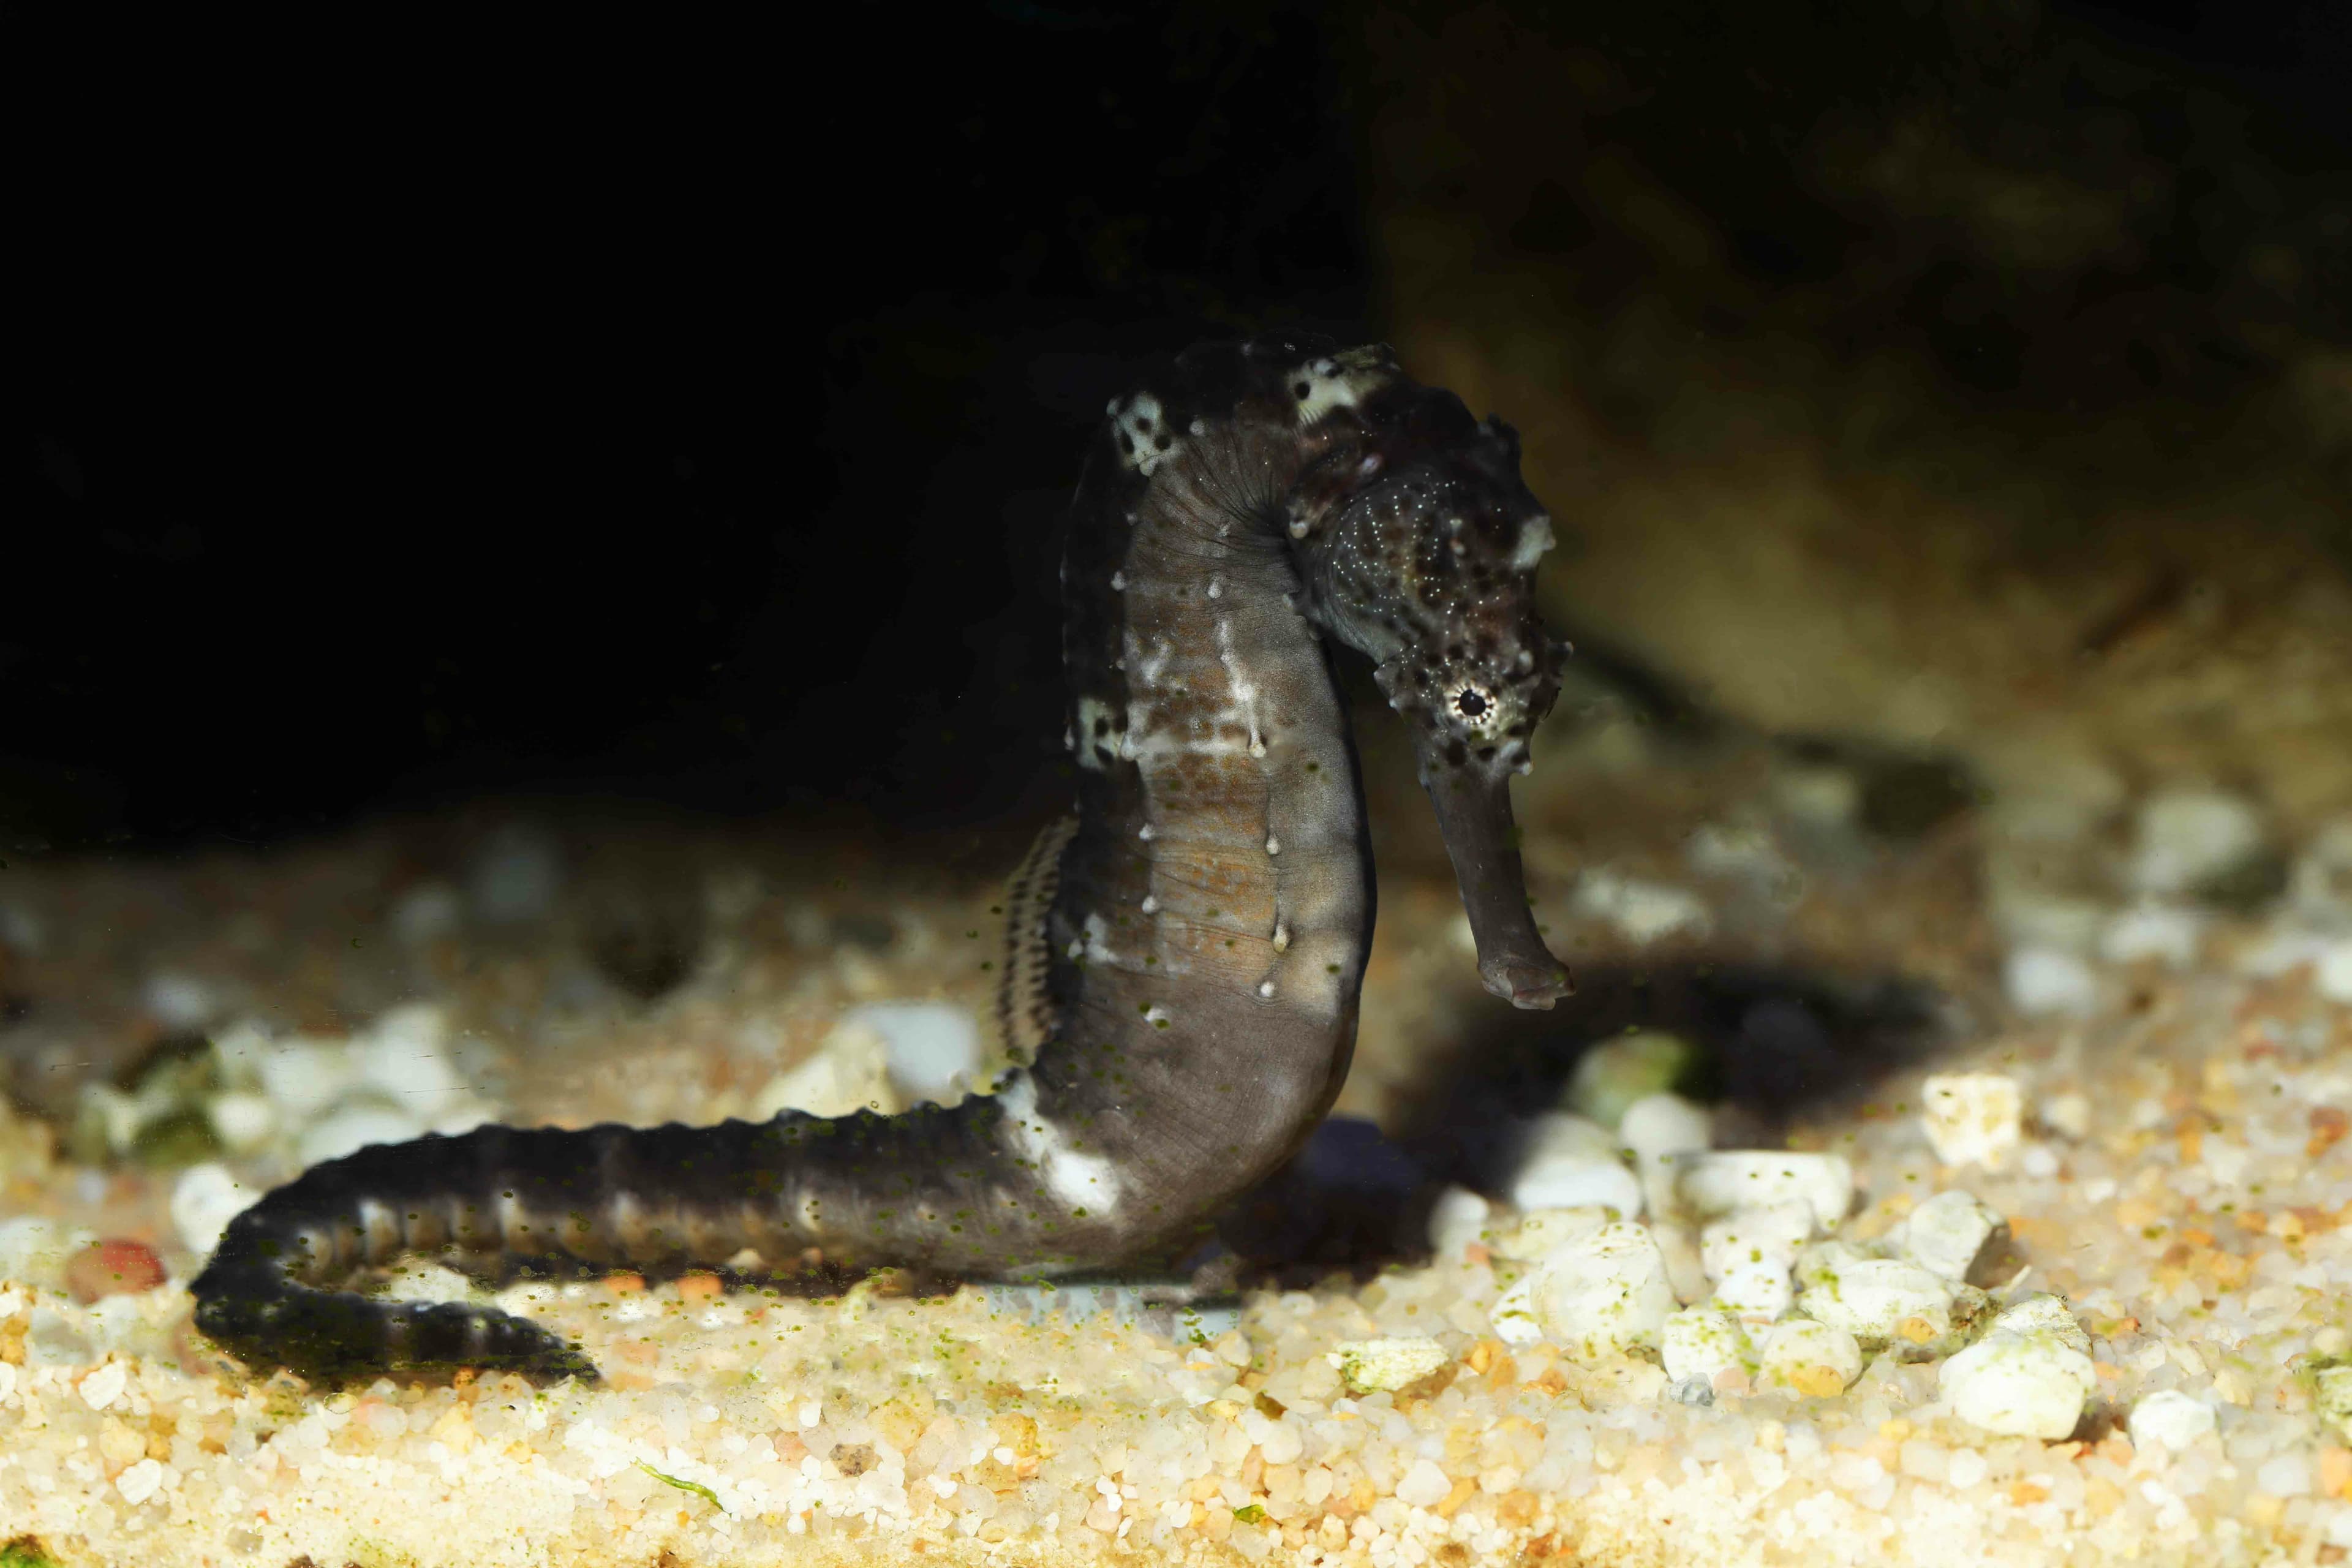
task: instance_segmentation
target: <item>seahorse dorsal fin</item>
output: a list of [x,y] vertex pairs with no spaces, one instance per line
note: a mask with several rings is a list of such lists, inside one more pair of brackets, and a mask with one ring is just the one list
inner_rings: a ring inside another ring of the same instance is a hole
[[1016,1063],[1027,1065],[1055,1030],[1047,986],[1050,960],[1046,920],[1058,888],[1062,853],[1078,830],[1079,819],[1073,814],[1054,818],[1038,835],[1010,879],[1005,900],[1005,961],[997,997],[998,1020],[1007,1055]]

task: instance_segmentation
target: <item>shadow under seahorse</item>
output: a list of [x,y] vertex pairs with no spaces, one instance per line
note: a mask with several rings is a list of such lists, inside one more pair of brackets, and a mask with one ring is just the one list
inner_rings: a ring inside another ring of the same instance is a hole
[[1006,1278],[1167,1261],[1187,1249],[1210,1215],[1286,1160],[1328,1109],[1349,1068],[1374,913],[1373,875],[1356,759],[1327,653],[1335,643],[1370,658],[1380,689],[1407,721],[1470,919],[1486,987],[1520,1007],[1547,1007],[1568,992],[1567,974],[1536,933],[1525,891],[1507,787],[1558,689],[1559,651],[1535,616],[1532,572],[1552,538],[1548,517],[1521,480],[1516,434],[1401,373],[1389,351],[1290,335],[1188,350],[1110,405],[1075,494],[1064,567],[1069,748],[1077,764],[1076,815],[1048,832],[1016,884],[1004,1003],[1020,1067],[985,1095],[898,1115],[559,1131],[499,1127],[366,1149],[312,1169],[235,1219],[194,1288],[200,1330],[248,1363],[327,1376],[451,1365],[510,1368],[539,1379],[596,1375],[581,1351],[529,1320],[466,1304],[390,1303],[334,1288],[359,1268],[419,1252],[475,1268],[522,1260],[656,1268],[820,1251],[829,1267],[903,1266],[950,1278]]

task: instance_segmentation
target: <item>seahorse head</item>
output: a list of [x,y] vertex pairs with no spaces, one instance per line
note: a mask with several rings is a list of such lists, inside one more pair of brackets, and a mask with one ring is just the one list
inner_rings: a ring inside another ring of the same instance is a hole
[[1381,690],[1414,730],[1425,773],[1434,766],[1493,774],[1527,770],[1528,736],[1552,706],[1559,685],[1559,651],[1536,614],[1533,572],[1554,540],[1549,517],[1521,479],[1517,435],[1496,418],[1475,423],[1451,395],[1413,387],[1416,397],[1391,420],[1374,425],[1301,489],[1291,524],[1308,562],[1310,613],[1342,640],[1371,658]]
[[1547,1006],[1568,988],[1565,975],[1537,933],[1527,905],[1508,793],[1508,775],[1529,769],[1528,739],[1559,694],[1561,649],[1548,635],[1536,611],[1534,568],[1553,540],[1549,516],[1520,478],[1517,436],[1496,418],[1475,422],[1453,395],[1403,381],[1361,405],[1362,422],[1302,479],[1289,503],[1289,529],[1303,573],[1306,612],[1338,639],[1371,658],[1380,689],[1412,727],[1420,773],[1454,861],[1488,988],[1523,1006]]

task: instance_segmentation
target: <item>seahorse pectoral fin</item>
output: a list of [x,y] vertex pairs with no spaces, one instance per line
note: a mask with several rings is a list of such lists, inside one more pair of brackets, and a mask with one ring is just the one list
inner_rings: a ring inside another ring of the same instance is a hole
[[1528,898],[1506,773],[1425,761],[1423,773],[1456,876],[1477,950],[1480,977],[1489,992],[1524,1009],[1547,1009],[1573,991],[1566,969],[1550,952],[1538,931]]

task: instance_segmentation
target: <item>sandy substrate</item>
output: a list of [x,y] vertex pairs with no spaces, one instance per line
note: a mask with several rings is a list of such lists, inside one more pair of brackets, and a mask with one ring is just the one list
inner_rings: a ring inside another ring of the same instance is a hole
[[[1662,1365],[1654,1325],[1620,1344],[1497,1314],[1498,1297],[1541,1266],[1506,1205],[1432,1263],[1247,1295],[1237,1321],[1173,1333],[1103,1316],[1030,1321],[976,1289],[920,1300],[870,1287],[830,1301],[632,1278],[513,1287],[494,1298],[578,1336],[608,1380],[539,1390],[507,1376],[327,1390],[245,1376],[188,1334],[189,1235],[220,1217],[184,1156],[256,1188],[290,1173],[320,1123],[450,1125],[490,1114],[562,1121],[741,1114],[787,1078],[861,1095],[858,1036],[836,1026],[857,1003],[916,996],[986,1012],[990,884],[955,858],[649,834],[647,853],[699,892],[683,944],[695,958],[656,1001],[633,1000],[596,961],[593,858],[560,828],[447,863],[394,827],[270,858],[181,868],[40,867],[11,882],[5,993],[21,1000],[17,1062],[195,1035],[378,1074],[299,1115],[215,1076],[194,1102],[244,1094],[239,1147],[171,1145],[169,1106],[0,1126],[1,1221],[48,1218],[0,1235],[0,1528],[23,1562],[152,1564],[1004,1562],[2084,1564],[2340,1562],[2352,1543],[2352,1458],[2326,1373],[2352,1349],[2351,1002],[2331,994],[2341,939],[2284,902],[2165,926],[2185,939],[2076,962],[2055,992],[2010,977],[2038,1017],[1976,994],[1937,1057],[1769,1124],[1723,1107],[1716,1140],[1843,1155],[1855,1195],[1808,1238],[1897,1257],[1909,1214],[1933,1194],[1963,1188],[2006,1221],[1953,1298],[1951,1331],[1898,1328],[1848,1365],[1767,1366],[1753,1347],[1695,1381]],[[1451,901],[1406,844],[1392,855],[1362,1058],[1342,1109],[1395,1121],[1427,1040],[1479,1014]],[[1680,867],[1692,905],[1626,897],[1645,862],[1633,847],[1603,884],[1564,820],[1540,814],[1529,857],[1556,943],[1582,967],[1717,954],[1740,889]],[[1844,957],[1920,974],[1985,939],[1963,875],[1920,880],[1920,852],[1813,874],[1769,941],[1859,931]],[[2004,1435],[1964,1417],[1945,1376],[1951,1354],[2036,1290],[2057,1293],[2083,1344],[2079,1416],[2059,1436]],[[2016,1106],[1938,1154],[1920,1118],[1927,1072],[2014,1087]],[[170,1273],[159,1287],[82,1300],[68,1289],[68,1264],[90,1235],[145,1241]],[[1709,1290],[1693,1265],[1700,1219],[1660,1199],[1644,1222],[1685,1302]],[[443,1076],[379,1071],[392,1004],[427,1009]],[[393,1288],[446,1298],[468,1283],[420,1266]],[[1424,1356],[1394,1388],[1363,1363]],[[499,925],[500,890],[535,907]]]

